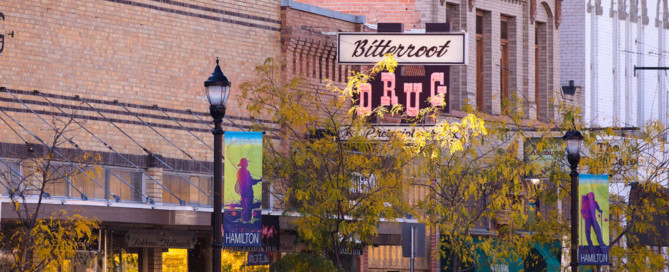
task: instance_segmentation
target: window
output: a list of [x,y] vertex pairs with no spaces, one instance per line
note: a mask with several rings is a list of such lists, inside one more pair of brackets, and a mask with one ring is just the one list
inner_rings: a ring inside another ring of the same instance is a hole
[[[209,176],[191,176],[190,179],[192,183],[198,186],[202,191],[192,186],[190,188],[190,206],[211,206],[212,202],[211,198],[207,194],[208,194],[213,197],[212,193],[213,177]],[[202,192],[203,191],[208,193],[206,194]]]
[[123,201],[143,201],[142,192],[143,176],[141,172],[133,170],[117,169],[107,169],[108,191],[107,199],[115,200],[111,194],[118,196]]
[[212,187],[213,181],[211,176],[204,176],[181,173],[181,176],[174,173],[167,173],[163,175],[163,185],[175,195],[170,194],[168,191],[163,189],[163,203],[180,204],[179,199],[183,200],[187,204],[193,206],[206,206],[211,205],[211,201],[210,197],[212,194]]
[[8,195],[10,191],[14,191],[18,190],[22,180],[20,164],[18,161],[15,161],[4,158],[0,158],[0,193],[4,195]]
[[[80,193],[84,193],[88,199],[103,199],[115,201],[117,196],[120,201],[133,202],[138,202],[143,201],[143,174],[138,170],[133,169],[111,168],[104,169],[98,166],[82,168],[86,172],[82,172],[78,170],[72,172],[73,174],[68,177],[62,179],[62,184],[56,183],[55,191],[48,191],[54,196],[66,196],[74,198],[81,197]],[[58,188],[61,185],[67,189],[68,194],[61,194]],[[72,167],[71,168],[76,170],[76,168]],[[70,183],[67,182],[69,178]]]
[[536,115],[538,120],[544,120],[548,113],[547,111],[548,106],[547,89],[547,60],[546,27],[546,23],[536,22],[535,27],[535,91]]
[[69,187],[69,197],[76,198],[80,198],[81,194],[85,194],[88,199],[105,199],[106,193],[106,173],[104,169],[92,167],[81,168],[84,172],[78,171],[73,171],[74,175],[72,175],[68,178],[71,183],[67,183]]
[[501,81],[500,92],[500,97],[502,112],[504,112],[504,105],[509,99],[509,38],[509,31],[508,26],[509,22],[509,18],[505,16],[501,16],[500,30],[501,34],[500,41],[501,56],[500,65],[500,75]]
[[479,112],[484,110],[484,66],[485,65],[484,58],[484,46],[483,23],[483,11],[477,11],[476,16],[476,105]]

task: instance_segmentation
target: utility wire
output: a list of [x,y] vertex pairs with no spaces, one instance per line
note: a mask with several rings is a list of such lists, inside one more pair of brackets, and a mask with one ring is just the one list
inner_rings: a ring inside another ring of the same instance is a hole
[[[8,163],[3,160],[0,160],[0,162],[8,168],[9,168],[13,175],[28,183],[28,185],[29,185],[36,189],[40,188],[34,184],[28,179],[25,177],[17,170],[12,167]],[[10,190],[10,184],[8,184],[12,181],[8,181],[7,187],[8,191],[8,193],[16,191],[13,187],[11,191]],[[83,193],[75,186],[73,186],[81,195]],[[65,176],[66,181],[71,184],[70,180],[66,177]]]
[[[161,159],[139,143],[122,129],[112,121],[104,115],[97,109],[90,104],[87,100],[80,96],[77,96],[77,98],[84,102],[87,105],[97,113],[104,119],[117,129],[139,147],[154,159],[158,161],[173,171],[179,176],[194,187],[211,199],[212,199],[211,195],[201,189],[168,164]],[[181,205],[185,205],[185,201],[177,197],[179,200]],[[159,182],[155,182],[160,185],[160,186],[167,190],[167,188]]]
[[189,109],[186,111],[190,113],[195,117],[202,123],[208,126],[210,128],[208,129],[213,129],[213,128],[210,123],[210,122],[205,121],[198,115],[193,111]]
[[[81,128],[102,143],[106,147],[114,152],[122,158],[133,165],[137,168],[132,162],[117,152],[109,145],[103,141],[88,129],[75,119],[72,119],[74,123],[75,123]],[[142,196],[147,202],[151,203],[154,202],[150,198],[133,186],[120,177],[110,169],[102,165],[103,168],[121,181],[128,186],[134,191]],[[34,92],[44,99],[53,107],[57,109],[62,113],[67,114],[63,109],[59,107],[46,97],[42,95],[39,91],[35,90]],[[119,201],[113,193],[112,192],[112,197]],[[79,148],[79,150],[84,151],[83,149]]]
[[[14,94],[8,89],[4,88],[5,91],[13,97],[31,112],[51,128],[54,132],[59,133],[58,129],[53,126],[53,125],[43,118],[36,112],[26,104],[18,97]],[[81,168],[75,165],[75,167],[85,175],[88,179],[92,181],[101,188],[106,191],[107,191],[105,187],[100,184],[93,178]],[[62,131],[61,135],[65,139],[74,147],[80,150],[82,149],[72,140],[65,135],[65,131]],[[70,184],[76,188],[71,182]],[[76,191],[80,192],[77,188]],[[73,165],[75,164],[70,161]],[[110,192],[113,196],[115,195]],[[122,179],[117,176],[117,178]]]
[[207,167],[198,160],[197,160],[192,156],[166,137],[145,121],[138,115],[135,113],[131,111],[123,104],[117,101],[116,101],[115,105],[116,104],[120,106],[126,110],[127,112],[132,114],[146,126],[147,126],[162,138],[172,145],[174,147],[180,151],[190,159],[197,163],[201,167],[207,171],[205,172],[213,172],[212,170]]
[[[24,130],[34,138],[41,144],[48,148],[50,148],[50,146],[29,130],[22,125],[15,119],[5,111],[1,108],[0,107],[0,111],[3,113]],[[70,160],[56,149],[51,150],[56,154],[63,158],[65,161],[69,163],[83,173],[85,173],[85,171]],[[85,194],[81,193],[81,191],[73,184],[67,179],[65,180],[80,193],[83,200],[87,200],[88,198]],[[101,185],[94,180],[92,180],[93,182],[99,186]]]
[[194,137],[212,151],[213,151],[213,148],[211,147],[187,128],[182,125],[179,121],[175,119],[171,116],[165,111],[161,108],[156,105],[153,106],[158,109],[162,112],[169,118],[176,123],[183,129],[187,131],[188,133]]

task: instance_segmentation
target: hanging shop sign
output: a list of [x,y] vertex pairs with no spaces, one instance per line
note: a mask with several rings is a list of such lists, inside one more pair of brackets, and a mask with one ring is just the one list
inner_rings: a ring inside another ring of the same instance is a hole
[[189,231],[171,231],[149,230],[129,230],[125,237],[126,246],[130,248],[181,248],[192,249],[197,242],[197,238],[193,232]]
[[383,59],[385,54],[392,54],[399,64],[426,65],[459,65],[466,64],[466,33],[460,33],[372,33],[357,32],[353,33],[338,33],[338,48],[337,55],[339,64],[355,64],[359,65],[374,64]]
[[239,246],[244,247],[261,247],[262,227],[261,221],[262,199],[262,145],[263,137],[262,132],[225,132],[225,143],[224,206],[224,229],[223,238],[224,246],[229,247]]
[[280,251],[283,252],[296,252],[297,250],[297,243],[298,245],[297,235],[291,234],[284,234],[280,236]]
[[354,127],[346,126],[341,127],[339,135],[340,139],[346,140],[357,135],[362,136],[368,139],[373,140],[377,140],[384,141],[388,140],[390,135],[396,133],[403,134],[409,138],[413,138],[416,134],[418,132],[426,129],[432,133],[437,133],[433,127],[418,127],[406,125],[375,125],[367,128],[361,131],[356,132]]
[[608,220],[609,216],[609,175],[601,175],[581,174],[579,177],[579,188],[578,186],[580,212],[579,223],[579,238],[578,263],[582,265],[606,265],[610,264],[609,257],[609,224]]
[[450,100],[448,92],[449,78],[449,68],[446,66],[412,66],[398,66],[394,73],[384,72],[377,76],[368,83],[362,85],[359,90],[358,101],[359,102],[358,115],[368,115],[374,109],[380,106],[386,106],[391,107],[395,105],[400,105],[404,106],[404,112],[409,117],[416,117],[421,108],[422,109],[432,106],[440,107],[442,111],[446,113],[450,112]]

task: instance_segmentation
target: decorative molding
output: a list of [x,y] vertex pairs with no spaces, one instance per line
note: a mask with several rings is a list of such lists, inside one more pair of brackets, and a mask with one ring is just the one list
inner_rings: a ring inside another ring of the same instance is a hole
[[626,10],[627,2],[627,0],[617,0],[618,2],[618,10],[617,8],[618,18],[620,20],[626,20],[629,15]]
[[562,19],[562,4],[563,0],[555,0],[555,29],[558,29]]
[[629,11],[630,21],[633,22],[637,22],[639,15],[639,0],[630,0],[630,13]]
[[523,5],[527,4],[527,0],[501,0],[502,2],[506,2],[516,4]]
[[602,15],[603,13],[603,11],[602,0],[595,0],[596,11],[596,15]]
[[647,0],[641,0],[641,15],[642,23],[643,25],[647,25],[649,24],[649,20],[647,6]]
[[530,18],[531,24],[535,24],[534,23],[536,19],[537,13],[537,0],[530,0]]

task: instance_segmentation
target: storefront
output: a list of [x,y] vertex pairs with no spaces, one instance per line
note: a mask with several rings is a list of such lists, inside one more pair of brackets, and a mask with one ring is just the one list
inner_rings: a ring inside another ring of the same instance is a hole
[[[494,253],[487,253],[479,247],[476,247],[474,256],[472,256],[474,261],[468,262],[458,262],[458,271],[465,270],[479,272],[514,272],[519,271],[532,272],[537,271],[556,272],[560,271],[560,246],[558,242],[553,243],[541,244],[535,242],[530,250],[529,254],[523,258],[514,255],[514,252],[509,251],[502,253],[503,257],[496,257]],[[456,271],[453,264],[455,260],[452,255],[452,251],[447,248],[443,248],[444,256],[440,260],[441,272],[447,272]],[[499,246],[494,246],[500,242],[494,238],[484,238],[486,239],[493,239],[492,244],[492,248],[487,252],[501,251]],[[474,244],[481,243],[483,238],[478,237],[474,237]]]

